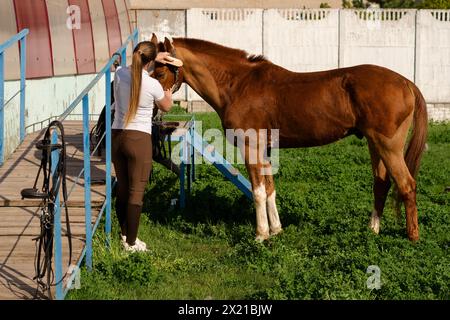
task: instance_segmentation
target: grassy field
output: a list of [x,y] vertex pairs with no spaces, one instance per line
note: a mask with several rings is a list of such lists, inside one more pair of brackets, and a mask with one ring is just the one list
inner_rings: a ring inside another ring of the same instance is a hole
[[[372,178],[366,141],[351,137],[328,146],[306,149],[280,150],[280,168],[276,181],[278,195],[277,202],[284,230],[282,234],[262,244],[254,242],[255,216],[253,206],[233,185],[225,180],[213,166],[203,165],[197,167],[197,179],[187,208],[183,211],[169,207],[172,199],[177,197],[179,185],[176,176],[155,164],[153,182],[148,185],[139,236],[152,250],[147,254],[124,254],[119,243],[117,220],[113,224],[113,244],[110,252],[104,248],[104,236],[101,226],[94,239],[94,270],[91,274],[82,269],[81,289],[71,291],[67,299],[449,299],[450,269],[450,192],[444,192],[445,187],[450,185],[450,125],[430,125],[429,148],[423,159],[418,181],[418,202],[421,239],[416,245],[406,239],[404,215],[399,222],[394,215],[392,196],[388,200],[379,236],[374,235],[368,228],[369,216],[372,209]],[[367,290],[366,282],[369,276],[366,271],[371,264],[381,268],[381,290]],[[203,121],[203,128],[221,127],[217,114],[197,114],[196,118]]]

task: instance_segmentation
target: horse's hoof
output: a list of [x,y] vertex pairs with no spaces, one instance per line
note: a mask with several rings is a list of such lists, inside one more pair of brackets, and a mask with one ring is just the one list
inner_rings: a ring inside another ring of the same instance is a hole
[[369,225],[370,229],[376,234],[378,235],[380,230],[380,219],[376,213],[373,213],[371,219],[371,221]]
[[369,227],[372,231],[374,234],[379,235],[379,230],[380,232],[379,225],[378,227],[370,225]]
[[272,231],[271,229],[270,236],[272,237],[277,235],[283,232],[283,230],[280,226],[279,228],[277,228],[274,230]]
[[369,227],[372,231],[374,234],[379,235],[379,231],[380,231],[379,225],[377,226],[378,225],[373,225],[372,222],[369,226]]
[[419,242],[419,234],[418,230],[414,230],[406,232],[408,233],[408,238],[411,242],[416,243],[418,240]]
[[255,239],[255,241],[261,243],[268,239],[269,239],[270,235],[269,237],[269,234],[265,235],[265,234],[261,235],[257,235]]

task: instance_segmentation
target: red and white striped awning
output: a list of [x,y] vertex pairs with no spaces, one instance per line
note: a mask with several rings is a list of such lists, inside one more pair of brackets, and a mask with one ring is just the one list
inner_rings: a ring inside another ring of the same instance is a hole
[[[0,44],[26,27],[31,31],[27,38],[27,79],[57,76],[96,73],[103,67],[114,52],[118,49],[131,33],[131,27],[128,12],[129,0],[1,0],[0,5]],[[5,52],[5,76],[7,80],[20,79],[19,48],[18,44]],[[77,19],[76,11],[80,12],[79,19]],[[131,56],[131,46],[127,54]]]

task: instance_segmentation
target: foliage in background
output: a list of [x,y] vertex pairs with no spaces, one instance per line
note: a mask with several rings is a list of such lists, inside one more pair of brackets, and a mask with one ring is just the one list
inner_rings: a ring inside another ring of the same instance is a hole
[[[390,197],[382,222],[380,235],[376,236],[368,228],[369,217],[373,206],[371,165],[366,141],[351,137],[330,145],[317,148],[280,150],[280,172],[275,176],[278,196],[277,203],[284,229],[282,234],[262,244],[254,241],[255,215],[253,205],[212,166],[205,165],[197,166],[197,179],[186,209],[180,210],[171,206],[171,200],[178,197],[178,178],[159,165],[155,165],[153,180],[147,188],[139,235],[149,246],[151,253],[126,255],[121,248],[118,235],[119,230],[115,216],[113,226],[113,241],[111,251],[106,251],[104,234],[100,226],[94,239],[94,270],[91,274],[82,269],[81,289],[70,291],[68,299],[373,299],[450,299],[450,193],[443,190],[450,185],[450,125],[437,125],[431,124],[428,142],[429,148],[424,157],[418,179],[418,203],[421,240],[415,245],[406,238],[404,214],[401,221],[396,220]],[[366,286],[368,275],[366,271],[371,264],[381,268],[381,290],[369,290]],[[220,127],[220,120],[216,114],[197,114],[196,118],[203,121],[203,128]]]
[[370,4],[366,1],[362,0],[343,0],[342,3],[342,7],[345,8],[367,8],[369,5]]
[[342,3],[343,8],[365,8],[369,7],[371,3],[377,4],[382,8],[406,8],[429,9],[450,9],[450,0],[423,0],[419,1],[415,0],[376,0],[372,1],[358,0],[343,0]]
[[417,6],[417,2],[413,0],[389,0],[387,1],[381,1],[381,3],[380,7],[383,8],[414,8]]
[[417,7],[417,8],[424,9],[450,9],[450,0],[424,0],[418,4]]

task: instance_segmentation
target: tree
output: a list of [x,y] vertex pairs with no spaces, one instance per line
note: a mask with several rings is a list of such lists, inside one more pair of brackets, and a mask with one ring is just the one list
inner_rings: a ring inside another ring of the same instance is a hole
[[418,3],[417,8],[424,9],[450,9],[450,0],[425,0]]
[[342,7],[345,8],[367,8],[369,4],[367,1],[361,0],[343,0],[342,3]]
[[385,8],[415,8],[416,4],[416,1],[412,0],[387,0],[383,1],[380,1],[380,7]]
[[409,8],[430,9],[450,9],[450,0],[370,0],[370,2],[379,4],[381,8]]

